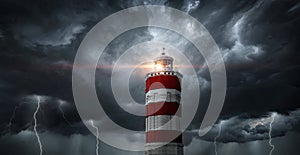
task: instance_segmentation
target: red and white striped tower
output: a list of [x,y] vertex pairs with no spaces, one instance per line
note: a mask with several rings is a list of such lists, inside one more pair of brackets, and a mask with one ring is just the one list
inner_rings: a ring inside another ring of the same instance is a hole
[[[181,91],[181,84],[182,74],[173,70],[173,58],[162,53],[162,55],[154,60],[155,65],[154,72],[147,73],[146,80],[146,91],[145,89],[146,97],[146,107],[147,111],[146,124],[146,146],[149,150],[144,153],[147,155],[183,155],[183,150],[182,137],[180,129],[180,123],[179,119],[181,115],[180,105]],[[159,148],[156,146],[161,146]],[[162,146],[162,144],[166,144]]]

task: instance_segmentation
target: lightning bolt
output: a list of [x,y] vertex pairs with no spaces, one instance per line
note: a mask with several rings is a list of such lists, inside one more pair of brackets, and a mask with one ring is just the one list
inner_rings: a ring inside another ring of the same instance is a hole
[[8,127],[9,134],[11,132],[13,124],[13,122],[16,116],[17,110],[22,107],[22,106],[24,102],[20,103],[22,104],[17,105],[14,109],[12,114],[9,120]]
[[18,106],[14,108],[12,115],[10,118],[8,125],[8,129],[10,133],[11,132],[12,124],[13,126],[13,121],[15,117],[16,112],[19,107],[20,106]]
[[72,127],[73,127],[71,123],[70,123],[71,122],[67,120],[69,119],[67,119],[63,110],[61,106],[61,103],[58,107],[60,112],[61,112],[62,116],[66,123],[68,123],[69,126]]
[[269,155],[272,155],[273,150],[274,152],[275,147],[272,143],[272,134],[271,136],[272,132],[272,125],[275,119],[275,114],[274,112],[271,116],[271,122],[269,124],[269,142],[268,142],[271,148],[270,153],[269,151]]
[[96,148],[95,152],[96,150],[96,155],[99,155],[99,138],[98,140],[99,135],[99,131],[98,127],[94,125],[94,121],[92,120],[91,119],[91,124],[94,129],[96,129]]
[[39,155],[42,155],[43,154],[43,150],[42,143],[41,143],[39,135],[37,129],[37,114],[40,108],[40,98],[41,97],[37,96],[37,107],[35,111],[33,116],[34,118],[34,131],[38,142],[40,151]]
[[218,155],[217,148],[217,139],[220,137],[222,130],[223,121],[221,121],[220,124],[218,134],[214,139],[215,153],[215,155]]

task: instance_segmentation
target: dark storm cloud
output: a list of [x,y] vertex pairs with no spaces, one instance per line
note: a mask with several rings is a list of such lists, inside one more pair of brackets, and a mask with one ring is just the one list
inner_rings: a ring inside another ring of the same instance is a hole
[[[34,12],[39,12],[41,15],[34,14],[18,21],[11,27],[12,29],[14,39],[20,42],[26,46],[63,46],[70,45],[73,41],[77,39],[78,34],[83,32],[87,32],[86,28],[91,28],[89,27],[94,26],[89,23],[101,20],[104,17],[108,15],[113,12],[110,8],[106,1],[84,1],[86,2],[78,1],[58,1],[49,6],[44,6],[49,9],[47,11],[43,11],[41,7],[35,8]],[[44,4],[40,4],[37,2],[39,6]]]
[[[24,105],[24,97],[35,94],[44,96],[48,98],[42,105],[43,112],[39,112],[40,122],[40,130],[44,133],[49,131],[66,135],[77,133],[84,134],[88,133],[78,115],[72,99],[71,80],[71,70],[76,51],[83,37],[98,21],[111,14],[125,8],[133,6],[150,4],[170,6],[187,12],[204,24],[219,46],[226,64],[228,85],[226,100],[222,113],[221,120],[226,120],[223,128],[227,135],[221,135],[218,141],[223,142],[244,142],[268,138],[266,134],[269,126],[257,126],[249,131],[249,122],[267,117],[268,112],[277,110],[280,119],[274,123],[274,131],[273,136],[281,136],[292,130],[300,130],[293,125],[299,120],[290,111],[300,108],[299,88],[300,84],[299,77],[300,73],[299,58],[299,2],[293,0],[279,1],[249,0],[245,1],[237,0],[226,1],[206,0],[186,0],[182,1],[154,0],[139,0],[125,1],[121,0],[107,1],[82,1],[78,0],[56,1],[42,1],[38,0],[24,1],[17,1],[12,0],[1,3],[0,8],[1,12],[0,33],[1,48],[0,59],[0,129],[2,135],[9,133],[15,134],[32,130],[32,115],[36,105],[34,99]],[[102,63],[113,64],[124,50],[138,43],[153,40],[164,41],[178,46],[195,65],[205,66],[203,58],[196,54],[197,50],[182,37],[166,30],[151,28],[145,28],[129,32],[118,38],[107,48],[107,55],[102,56]],[[128,114],[117,106],[110,89],[102,89],[100,95],[109,114],[113,112],[112,118],[123,126],[137,130],[144,130],[143,118]],[[197,71],[201,85],[201,106],[196,117],[191,125],[190,131],[198,130],[210,96],[210,79],[207,68],[198,68]],[[97,70],[97,86],[110,88],[110,70],[101,70]],[[139,84],[131,84],[132,95],[139,102],[143,102],[142,79]],[[206,136],[206,140],[212,141],[216,135],[218,125]],[[255,113],[258,118],[240,116],[240,113]],[[68,104],[61,106],[65,112],[66,121],[61,113],[59,106],[62,101]],[[11,130],[7,127],[12,120]],[[13,120],[12,117],[16,108],[16,113]]]
[[[20,106],[17,110],[14,120],[13,132],[18,132],[31,126],[32,109],[36,106],[33,104],[27,104],[30,108],[25,108],[21,105],[23,101],[16,98],[33,94],[39,94],[48,96],[51,98],[56,98],[70,102],[70,106],[67,106],[64,110],[68,111],[67,115],[71,122],[75,124],[80,120],[73,104],[71,88],[71,79],[70,75],[71,71],[70,67],[61,67],[62,65],[69,64],[72,59],[78,45],[77,37],[88,25],[89,20],[93,21],[106,15],[105,10],[100,13],[84,11],[84,8],[101,8],[100,2],[84,3],[77,1],[62,2],[60,1],[55,2],[29,1],[23,3],[19,1],[7,1],[1,7],[1,36],[5,36],[1,41],[1,86],[1,107],[3,107],[1,113],[3,121],[1,121],[1,133],[8,132],[7,125],[16,108]],[[45,111],[47,114],[47,119],[43,125],[45,129],[56,130],[68,134],[76,133],[78,129],[70,129],[70,131],[63,131],[64,126],[68,126],[62,118],[57,105],[57,101],[49,101],[54,103],[47,107]],[[29,112],[22,112],[25,110],[29,110]]]
[[252,114],[253,115],[247,114],[243,114],[231,117],[227,119],[221,120],[212,127],[212,128],[205,136],[201,137],[198,136],[200,130],[196,130],[186,131],[184,134],[184,139],[185,145],[190,144],[194,138],[212,142],[217,141],[217,142],[226,143],[234,142],[237,143],[242,143],[254,141],[261,140],[269,139],[271,135],[272,138],[284,136],[288,133],[295,131],[297,127],[300,123],[300,110],[292,111],[285,115],[281,114],[275,112],[262,115]]
[[[216,149],[214,145],[215,144],[202,140],[198,139],[194,139],[191,145],[187,146],[185,149],[185,154],[194,155],[202,154],[209,155],[216,155],[215,150],[219,154],[237,155],[241,154],[246,155],[263,155],[270,154],[270,150],[272,149],[269,144],[267,140],[258,141],[254,141],[246,143],[234,143],[236,142],[228,143],[216,143]],[[274,144],[275,148],[272,154],[273,155],[277,155],[288,154],[295,155],[299,153],[298,145],[300,138],[300,134],[298,133],[290,133],[283,137],[272,138],[272,143]]]
[[21,96],[17,98],[15,102],[17,102],[14,109],[9,109],[11,114],[3,116],[5,120],[1,125],[2,130],[1,134],[12,133],[18,133],[24,130],[32,130],[34,124],[33,115],[36,110],[38,103],[37,97],[41,98],[40,99],[40,109],[37,113],[37,115],[39,126],[39,131],[42,132],[47,131],[51,131],[59,133],[64,135],[68,135],[76,133],[85,134],[89,133],[86,128],[80,120],[77,115],[73,111],[75,110],[72,104],[66,101],[48,96],[34,95],[28,95],[24,96]]
[[4,36],[2,31],[0,29],[0,38],[3,38]]
[[[221,120],[219,124],[216,125],[215,130],[215,134],[216,136],[221,125],[222,125],[221,135],[217,139],[217,141],[222,142],[246,142],[258,140],[269,139],[270,125],[272,128],[270,133],[272,137],[284,136],[288,132],[293,130],[296,125],[300,123],[300,112],[298,109],[297,111],[293,111],[288,114],[290,115],[283,115],[276,113],[270,113],[269,116],[263,116],[255,118],[252,118],[248,116],[239,116],[231,118],[227,120]],[[204,139],[213,141],[215,136],[210,137],[209,133]],[[272,117],[274,117],[274,121],[272,121]]]
[[55,32],[51,31],[47,33],[43,33],[44,30],[41,29],[39,24],[35,25],[23,25],[20,27],[16,27],[15,30],[15,39],[20,40],[21,42],[27,46],[47,45],[51,46],[55,46],[66,45],[71,44],[72,40],[76,39],[75,38],[75,35],[81,32],[85,27],[79,24],[71,24],[67,26],[63,24],[64,28],[62,29],[55,29]]
[[[233,1],[221,3],[216,3],[212,1],[205,1],[201,7],[193,14],[199,13],[198,19],[205,24],[206,28],[211,32],[214,38],[220,47],[226,64],[228,85],[227,95],[223,112],[225,114],[244,112],[252,112],[274,110],[285,111],[299,107],[299,86],[298,88],[299,81],[294,78],[299,76],[299,55],[297,51],[299,47],[299,38],[294,34],[299,34],[299,30],[296,25],[299,25],[299,10],[291,14],[288,10],[297,5],[297,1]],[[279,76],[273,79],[273,75]]]
[[[73,135],[67,137],[62,135],[51,132],[40,133],[41,140],[43,147],[43,154],[46,155],[60,154],[67,155],[95,155],[96,147],[96,140],[94,136],[90,135],[73,134]],[[16,154],[29,155],[38,154],[39,150],[35,135],[33,132],[26,130],[14,135],[7,135],[0,137],[0,154]],[[138,152],[131,152],[117,149],[107,145],[104,143],[100,142],[101,146],[99,150],[99,154],[103,154],[118,155],[120,154],[125,155],[141,155],[144,153]]]

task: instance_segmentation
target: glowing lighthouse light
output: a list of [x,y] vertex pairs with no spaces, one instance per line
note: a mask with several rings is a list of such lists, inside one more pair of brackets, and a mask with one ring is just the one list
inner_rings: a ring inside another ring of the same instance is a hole
[[[146,147],[150,149],[144,153],[146,155],[183,155],[183,151],[182,138],[180,127],[180,121],[181,114],[180,110],[181,88],[181,81],[182,75],[178,72],[173,70],[173,58],[163,53],[154,60],[154,71],[147,74],[146,79],[146,87],[145,91],[146,95],[146,112],[147,110],[146,119]],[[162,143],[166,145],[161,146]]]
[[173,69],[173,58],[165,55],[165,53],[161,53],[163,54],[161,56],[156,58],[154,61],[154,70],[157,71],[172,71]]

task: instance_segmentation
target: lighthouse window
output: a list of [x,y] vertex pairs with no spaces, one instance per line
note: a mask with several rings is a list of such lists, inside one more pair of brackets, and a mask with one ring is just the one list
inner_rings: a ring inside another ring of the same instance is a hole
[[156,102],[158,96],[157,95],[159,94],[155,93],[154,93],[153,97],[153,101]]
[[171,92],[167,92],[167,96],[166,101],[170,102],[171,100]]
[[146,103],[150,102],[149,101],[149,97],[151,96],[147,95],[146,99]]

